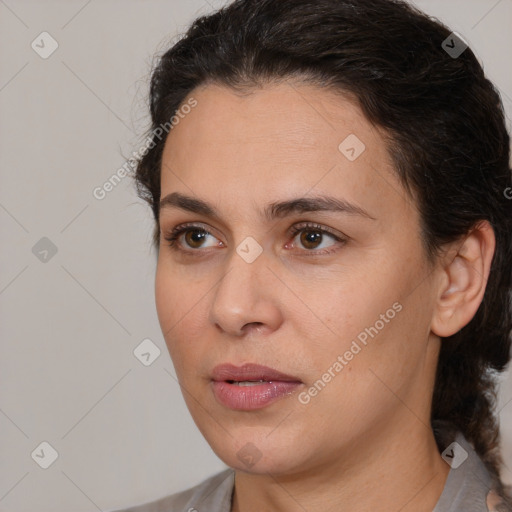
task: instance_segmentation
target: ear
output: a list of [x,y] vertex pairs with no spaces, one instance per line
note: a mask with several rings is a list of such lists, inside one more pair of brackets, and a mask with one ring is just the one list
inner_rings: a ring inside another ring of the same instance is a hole
[[440,337],[447,337],[456,333],[471,321],[483,299],[495,248],[495,239],[494,232],[489,222],[485,220],[480,222],[460,241],[454,242],[445,254],[434,312],[431,324],[431,330]]

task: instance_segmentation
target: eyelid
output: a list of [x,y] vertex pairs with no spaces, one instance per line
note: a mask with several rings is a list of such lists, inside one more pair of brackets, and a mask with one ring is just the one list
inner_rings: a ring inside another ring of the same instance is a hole
[[168,236],[174,235],[179,236],[184,232],[188,230],[193,231],[191,230],[203,231],[208,234],[209,234],[218,238],[215,234],[218,231],[209,226],[200,222],[189,222],[187,223],[183,223],[176,226],[170,230]]
[[324,233],[328,234],[334,238],[339,239],[348,240],[349,237],[343,233],[323,225],[319,224],[315,222],[306,221],[302,221],[291,226],[288,233],[296,235],[298,232],[308,228],[312,230],[317,230]]

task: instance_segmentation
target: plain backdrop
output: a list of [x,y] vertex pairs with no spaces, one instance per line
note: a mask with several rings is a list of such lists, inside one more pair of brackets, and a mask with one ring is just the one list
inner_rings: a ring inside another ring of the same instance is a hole
[[[169,46],[193,18],[223,4],[213,0],[0,0],[0,167],[1,171],[0,210],[1,245],[0,278],[1,349],[0,368],[0,511],[54,512],[104,510],[141,503],[184,489],[225,468],[206,443],[186,409],[159,326],[154,299],[155,252],[150,247],[153,222],[149,208],[136,195],[132,180],[127,177],[100,201],[92,193],[123,165],[127,156],[140,147],[147,124],[146,93],[153,55]],[[481,61],[489,78],[500,88],[509,119],[512,107],[512,75],[509,57],[512,46],[512,0],[422,0],[415,3],[465,37]],[[512,380],[505,373],[500,390],[500,411],[506,467],[503,478],[512,483],[512,479]],[[159,357],[146,367],[133,353],[146,338],[161,350]],[[55,52],[43,58],[57,44]]]

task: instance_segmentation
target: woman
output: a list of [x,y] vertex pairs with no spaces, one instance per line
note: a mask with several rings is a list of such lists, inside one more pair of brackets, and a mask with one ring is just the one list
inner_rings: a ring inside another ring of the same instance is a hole
[[[387,0],[237,0],[218,12],[197,19],[181,40],[161,56],[151,80],[152,143],[137,165],[136,178],[139,194],[152,208],[155,220],[154,243],[158,250],[156,301],[159,320],[190,414],[212,449],[230,468],[191,489],[130,510],[230,512],[268,511],[472,511],[512,510],[512,501],[500,479],[499,436],[493,376],[508,364],[512,321],[509,298],[511,286],[512,213],[509,139],[499,96],[464,40],[404,2]],[[167,137],[161,137],[162,127],[173,125]]]

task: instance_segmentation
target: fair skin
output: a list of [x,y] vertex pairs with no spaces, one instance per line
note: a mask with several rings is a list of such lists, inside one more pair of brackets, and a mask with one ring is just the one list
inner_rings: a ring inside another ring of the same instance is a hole
[[[168,135],[162,159],[161,198],[175,192],[205,201],[217,211],[218,218],[168,205],[160,211],[161,238],[155,284],[157,314],[186,402],[198,428],[219,457],[236,472],[232,512],[293,511],[432,511],[441,494],[450,468],[440,456],[430,425],[431,398],[441,337],[455,333],[472,319],[482,299],[494,249],[494,235],[488,223],[482,222],[468,236],[447,247],[434,267],[428,264],[420,237],[419,216],[415,204],[397,179],[381,131],[367,121],[358,107],[348,99],[309,85],[290,82],[263,86],[244,96],[214,84],[198,88],[191,94],[199,103]],[[297,377],[302,383],[290,394],[256,411],[234,410],[218,402],[212,391],[212,369],[221,362],[239,366],[249,362],[262,364]],[[293,212],[270,220],[259,214],[269,203],[328,195],[362,208],[370,216],[334,211]],[[350,349],[352,342],[398,303],[400,308],[350,360],[333,376],[333,363]],[[365,150],[351,162],[337,147],[351,133],[365,144]],[[209,232],[200,240],[193,229],[179,237],[172,249],[164,237],[181,223],[192,223]],[[248,237],[255,239],[263,251],[250,264],[235,250]],[[308,228],[293,236],[288,229],[304,222],[317,224],[347,239],[340,243],[327,232],[312,240],[318,229]],[[306,403],[299,400],[330,367],[332,379]],[[236,455],[248,442],[255,446],[258,456],[251,468]]]

